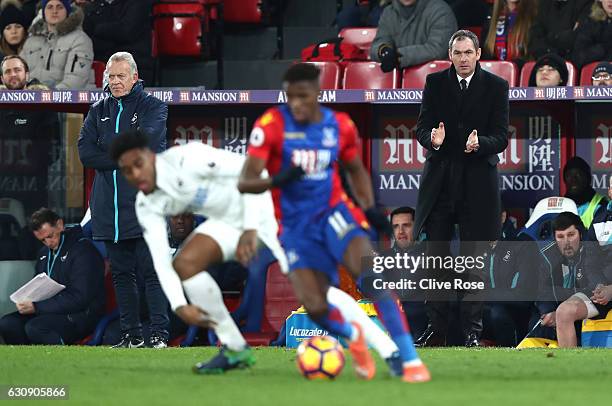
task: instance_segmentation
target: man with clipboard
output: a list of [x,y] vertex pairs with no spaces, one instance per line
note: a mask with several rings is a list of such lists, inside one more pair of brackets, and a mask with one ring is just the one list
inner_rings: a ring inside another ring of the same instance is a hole
[[[80,226],[65,227],[62,219],[50,209],[41,208],[31,216],[31,228],[36,238],[45,245],[39,252],[36,268],[37,278],[27,285],[40,284],[39,289],[20,289],[10,297],[16,300],[17,312],[6,315],[0,319],[0,333],[6,344],[37,344],[60,345],[74,342],[86,336],[94,329],[97,322],[104,312],[104,262],[98,251],[91,242],[83,237]],[[49,292],[58,292],[51,296],[41,294],[41,290]],[[49,279],[38,277],[38,274],[45,274]],[[58,284],[66,287],[52,290]]]

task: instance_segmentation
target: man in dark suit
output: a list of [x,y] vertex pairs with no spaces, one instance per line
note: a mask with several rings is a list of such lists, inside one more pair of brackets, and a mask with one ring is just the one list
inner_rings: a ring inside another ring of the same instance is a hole
[[[497,155],[507,147],[508,121],[508,82],[482,69],[478,63],[481,53],[477,36],[468,30],[460,30],[453,34],[449,42],[449,57],[453,63],[449,69],[429,75],[426,81],[417,128],[418,142],[428,150],[419,192],[414,230],[415,237],[424,231],[428,239],[427,255],[450,256],[450,241],[457,223],[461,242],[461,255],[477,255],[485,249],[479,242],[499,240],[501,203],[496,166],[499,160]],[[478,346],[482,329],[482,302],[474,301],[470,291],[459,291],[462,326],[466,346]],[[448,301],[430,301],[428,305],[429,327],[416,343],[423,345],[445,345],[448,319]],[[451,280],[459,275],[451,270],[436,270],[435,277]],[[479,278],[480,269],[475,269],[460,276],[473,280]]]

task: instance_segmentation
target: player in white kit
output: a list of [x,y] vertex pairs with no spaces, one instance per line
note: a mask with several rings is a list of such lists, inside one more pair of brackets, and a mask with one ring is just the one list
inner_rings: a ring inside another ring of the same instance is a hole
[[[137,130],[119,135],[112,143],[110,154],[129,183],[139,190],[136,199],[136,213],[151,254],[159,280],[173,310],[188,324],[212,327],[223,345],[219,354],[209,361],[196,364],[193,371],[202,374],[221,373],[230,369],[249,367],[255,362],[253,354],[224,304],[221,292],[217,284],[205,270],[213,264],[236,259],[246,266],[260,249],[269,249],[278,261],[282,271],[287,274],[288,266],[286,257],[277,238],[278,227],[270,192],[259,194],[241,194],[237,187],[238,179],[245,160],[244,156],[196,142],[171,148],[158,154],[149,149],[146,137]],[[331,288],[328,293],[330,302],[334,303],[346,317],[362,326],[366,340],[385,357],[398,350],[392,340],[379,329],[347,294],[336,288]],[[172,258],[167,233],[166,218],[186,212],[204,216],[208,219],[196,228],[187,239],[177,254]],[[187,302],[183,290],[191,303]]]
[[[208,362],[195,364],[194,371],[203,374],[224,372],[229,369],[251,366],[255,361],[252,352],[225,306],[220,289],[212,277],[205,270],[213,264],[235,259],[246,265],[260,247],[270,249],[283,269],[287,268],[285,256],[276,236],[278,230],[270,195],[241,195],[235,186],[245,158],[237,154],[200,143],[193,143],[172,148],[158,155],[148,148],[146,137],[137,130],[117,136],[111,147],[111,155],[130,184],[139,189],[136,199],[136,213],[152,257],[159,280],[173,310],[188,324],[212,327],[219,339],[224,345],[218,355]],[[184,243],[179,253],[172,257],[167,234],[167,217],[187,212],[204,216],[208,219],[196,228]]]

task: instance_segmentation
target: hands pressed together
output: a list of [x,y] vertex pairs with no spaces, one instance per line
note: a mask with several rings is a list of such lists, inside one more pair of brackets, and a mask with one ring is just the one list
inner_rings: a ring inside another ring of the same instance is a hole
[[[442,145],[445,139],[445,130],[444,123],[440,122],[438,128],[432,128],[431,133],[431,141],[433,148],[438,149]],[[469,135],[466,143],[466,147],[464,151],[466,153],[476,152],[479,148],[479,142],[478,137],[477,130],[474,129]]]

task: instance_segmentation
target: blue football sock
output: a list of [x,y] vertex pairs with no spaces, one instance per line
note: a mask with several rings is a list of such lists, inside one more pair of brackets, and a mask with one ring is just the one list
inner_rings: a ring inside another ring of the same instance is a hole
[[400,309],[395,297],[389,293],[383,295],[374,303],[379,317],[385,327],[400,350],[400,356],[403,362],[408,362],[419,358],[415,348],[413,340],[409,330],[405,316]]
[[345,320],[338,308],[331,304],[328,304],[328,310],[327,314],[322,317],[315,319],[313,318],[314,321],[330,333],[347,339],[352,339],[353,331],[353,326]]

